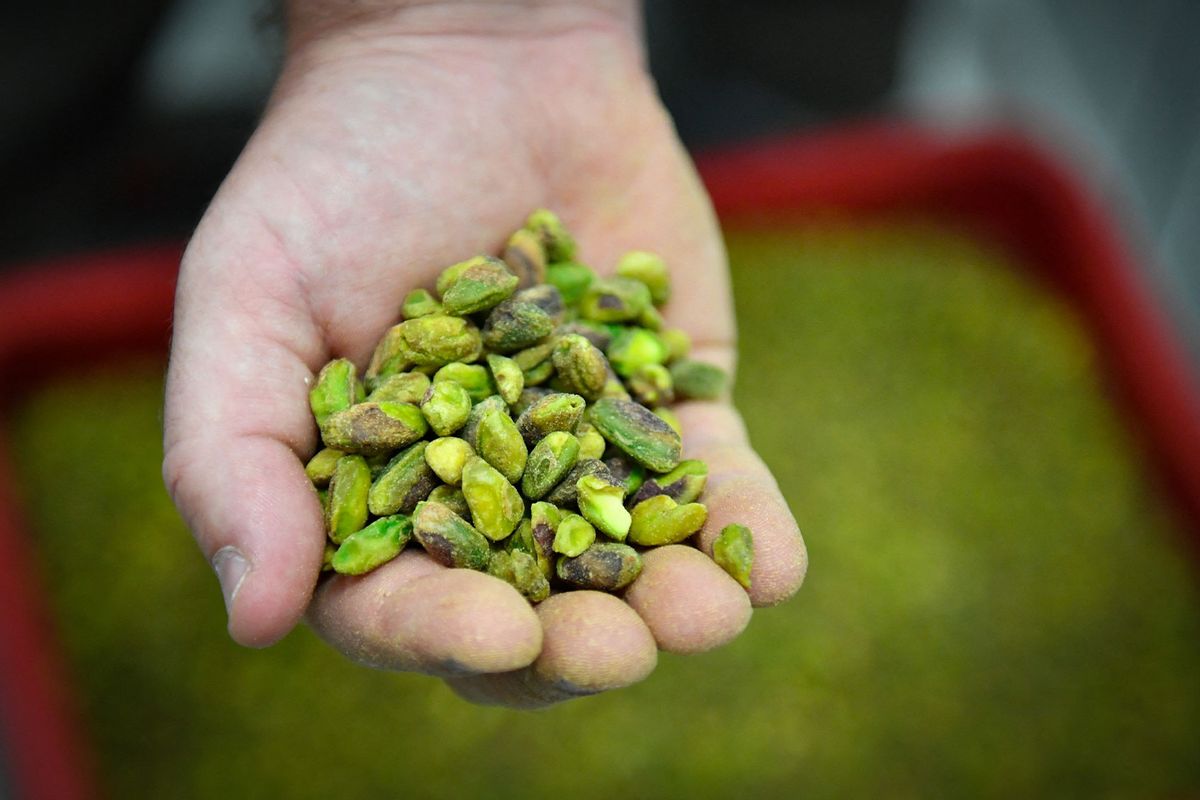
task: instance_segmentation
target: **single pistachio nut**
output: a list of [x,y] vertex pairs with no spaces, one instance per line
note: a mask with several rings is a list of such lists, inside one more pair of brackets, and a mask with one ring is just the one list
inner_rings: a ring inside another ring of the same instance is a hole
[[691,399],[710,400],[719,398],[726,388],[729,379],[724,370],[714,365],[690,359],[682,359],[671,363],[670,370],[676,397],[682,400]]
[[434,560],[448,567],[485,570],[489,561],[491,552],[487,538],[447,506],[432,501],[425,501],[418,504],[412,517],[412,532],[417,541]]
[[540,208],[532,212],[526,220],[524,228],[537,236],[544,250],[548,263],[553,264],[569,261],[575,257],[576,244],[573,238],[558,216],[548,209]]
[[341,358],[332,360],[321,369],[309,394],[310,407],[318,425],[323,426],[328,418],[335,413],[348,409],[356,402],[357,384],[355,366],[347,359]]
[[418,502],[424,500],[437,485],[437,477],[426,461],[425,454],[428,444],[422,441],[416,443],[394,456],[372,483],[368,499],[368,508],[371,514],[381,517],[398,513],[410,514]]
[[622,277],[637,280],[646,285],[654,305],[660,306],[666,303],[670,296],[670,278],[664,260],[656,254],[645,251],[630,251],[621,257],[616,266],[616,274]]
[[330,416],[321,430],[322,438],[326,446],[352,453],[375,455],[399,449],[421,439],[429,428],[419,407],[411,404],[384,401],[360,403]]
[[645,364],[628,377],[628,387],[633,399],[643,405],[653,408],[672,402],[674,398],[673,383],[669,370],[661,364]]
[[511,355],[512,359],[522,371],[528,371],[551,359],[555,343],[554,341],[546,341],[521,350]]
[[533,603],[540,602],[550,595],[550,587],[547,578],[532,555],[519,551],[500,550],[493,552],[487,569],[488,573],[505,581]]
[[579,442],[573,435],[564,431],[555,431],[548,434],[538,442],[529,455],[521,482],[521,490],[527,499],[536,500],[543,496],[562,480],[578,459],[579,449]]
[[441,437],[428,443],[424,452],[425,461],[437,476],[446,484],[457,485],[461,482],[462,471],[468,459],[476,454],[468,443],[461,438],[453,437]]
[[405,372],[391,375],[376,382],[374,388],[366,399],[372,402],[379,402],[383,401],[419,404],[423,398],[430,385],[430,380],[428,376],[419,372]]
[[332,561],[337,551],[337,547],[331,542],[326,540],[324,547],[322,559],[321,572],[333,571],[333,566]]
[[438,296],[442,297],[459,278],[465,270],[474,265],[483,261],[487,256],[476,256],[469,259],[455,263],[443,269],[439,274],[435,283],[435,289]]
[[[539,562],[548,574],[550,567],[550,558],[553,552],[553,543],[558,526],[565,512],[551,503],[545,502],[534,502],[531,507],[530,528],[530,536],[534,546],[534,554],[539,557]],[[518,532],[522,529],[519,525]]]
[[519,366],[512,359],[492,352],[485,357],[498,393],[510,406],[518,402],[524,389],[524,376]]
[[458,362],[451,362],[439,368],[433,377],[433,383],[444,381],[454,381],[466,389],[472,403],[478,403],[497,392],[497,388],[493,382],[489,371],[483,364],[469,364]]
[[638,552],[627,545],[615,542],[597,542],[575,557],[562,557],[557,560],[556,573],[560,579],[579,588],[612,592],[620,590],[634,581],[642,571],[642,559]]
[[652,364],[661,365],[668,359],[669,352],[659,336],[652,331],[638,327],[631,327],[623,330],[613,338],[606,352],[613,369],[620,375],[627,378],[646,365]]
[[632,543],[644,546],[660,546],[681,542],[702,528],[707,518],[707,508],[696,502],[680,505],[667,495],[660,495],[644,501],[633,507],[629,532],[629,539]]
[[656,481],[663,488],[663,494],[669,496],[679,504],[686,504],[696,501],[702,493],[705,487],[708,474],[707,464],[703,461],[695,459],[682,460],[674,469],[669,472],[656,477]]
[[582,516],[572,513],[566,513],[557,526],[552,547],[554,552],[571,557],[578,556],[595,542],[596,534],[593,525]]
[[590,423],[581,421],[576,427],[575,435],[580,444],[579,459],[598,459],[603,456],[607,443],[595,428]]
[[658,332],[658,334],[669,354],[667,363],[678,361],[687,357],[691,349],[691,339],[686,332],[678,328],[666,328]]
[[519,302],[530,303],[539,307],[552,319],[556,328],[563,323],[566,316],[567,308],[560,291],[553,285],[544,283],[539,285],[519,290],[512,298]]
[[518,524],[515,530],[503,543],[503,549],[509,552],[520,551],[532,555],[536,555],[537,547],[532,537],[532,525],[530,517],[525,517]]
[[455,315],[467,315],[490,309],[513,294],[519,282],[518,277],[511,272],[502,260],[491,257],[483,256],[473,259],[474,263],[462,270],[442,295],[442,302],[446,312]]
[[726,526],[713,543],[712,554],[713,560],[748,591],[751,587],[751,572],[753,564],[753,538],[750,529],[743,525],[734,523]]
[[635,460],[654,472],[667,472],[677,465],[681,457],[682,445],[680,435],[654,413],[637,403],[610,398],[601,398],[594,403],[588,414],[589,420],[606,440],[628,454]]
[[435,488],[429,495],[427,500],[445,505],[468,522],[472,521],[469,506],[460,487],[447,485],[443,485]]
[[430,315],[406,321],[397,326],[402,340],[401,350],[416,366],[436,368],[454,361],[472,362],[479,358],[482,346],[481,333],[470,320],[455,316]]
[[402,303],[402,315],[406,320],[429,315],[445,313],[442,305],[427,289],[419,288],[411,291],[407,294]]
[[515,487],[497,470],[481,458],[476,457],[469,460],[464,468],[462,478],[462,490],[470,509],[473,523],[476,529],[493,541],[499,541],[511,534],[522,518],[524,511],[524,502]]
[[347,455],[339,459],[329,485],[328,504],[325,517],[326,530],[334,544],[340,544],[347,536],[363,527],[368,516],[368,496],[370,488],[370,472],[365,460],[359,455]]
[[537,386],[552,378],[554,374],[554,366],[552,361],[548,359],[547,360],[528,370],[523,370],[523,378],[525,386]]
[[466,423],[472,408],[471,398],[466,389],[454,380],[433,381],[421,403],[420,408],[431,429],[440,437],[449,436],[458,430]]
[[373,391],[388,377],[405,372],[415,364],[407,350],[402,323],[388,329],[376,345],[365,374],[367,388]]
[[605,325],[587,320],[578,319],[559,326],[556,332],[559,336],[573,334],[584,336],[593,346],[602,351],[606,351],[614,335]]
[[506,244],[503,253],[503,260],[513,274],[519,278],[518,287],[530,287],[542,284],[545,278],[546,262],[545,251],[538,236],[530,230],[523,228],[513,233]]
[[657,333],[664,327],[665,323],[658,309],[652,305],[646,305],[636,323],[643,328]]
[[582,515],[598,529],[612,539],[622,542],[629,533],[631,522],[631,515],[623,503],[625,494],[622,488],[611,484],[595,476],[583,476],[577,482],[577,503]]
[[496,409],[484,414],[479,421],[476,437],[476,451],[479,456],[497,470],[511,483],[519,482],[526,466],[528,455],[526,443],[514,422],[505,410]]
[[545,436],[554,431],[573,432],[583,415],[586,405],[584,398],[576,394],[566,393],[551,393],[537,400],[521,412],[516,422],[516,426],[528,447],[532,447]]
[[580,314],[586,319],[607,323],[633,321],[638,320],[647,306],[651,305],[650,291],[645,284],[629,278],[613,277],[594,281],[583,295],[579,302]]
[[588,401],[594,400],[600,396],[608,379],[607,368],[607,361],[603,353],[595,347],[583,336],[569,334],[559,338],[552,354],[552,360],[557,378],[562,381],[564,390],[581,396]]
[[476,452],[478,448],[477,435],[479,423],[483,416],[492,411],[497,410],[507,413],[507,405],[499,395],[492,395],[473,406],[467,422],[462,429],[458,432],[458,436],[468,443]]
[[412,522],[408,516],[400,514],[380,518],[358,531],[349,535],[340,545],[331,562],[334,571],[347,575],[362,575],[396,558],[412,536]]
[[580,459],[562,480],[543,499],[547,502],[563,508],[576,506],[578,495],[577,482],[584,476],[593,475],[615,486],[615,481],[606,465],[600,459]]
[[482,331],[483,342],[490,351],[502,353],[511,353],[530,347],[555,332],[556,321],[544,310],[534,303],[520,300],[514,297],[501,302],[492,309],[485,321]]
[[565,304],[569,306],[576,306],[581,300],[591,285],[596,279],[595,272],[589,267],[583,264],[574,262],[566,262],[549,265],[546,270],[546,282],[559,290]]
[[653,413],[666,423],[678,434],[682,436],[683,431],[682,424],[677,415],[672,409],[664,406],[660,406],[653,409]]
[[518,399],[511,407],[511,412],[514,417],[519,419],[520,415],[537,401],[549,395],[555,393],[550,388],[540,387],[525,387],[522,391]]
[[326,487],[333,476],[337,461],[346,453],[333,448],[323,448],[314,455],[305,466],[305,473],[315,487]]
[[631,496],[641,487],[646,478],[646,471],[644,467],[622,452],[617,451],[603,460],[612,475],[615,482],[623,491],[625,496]]

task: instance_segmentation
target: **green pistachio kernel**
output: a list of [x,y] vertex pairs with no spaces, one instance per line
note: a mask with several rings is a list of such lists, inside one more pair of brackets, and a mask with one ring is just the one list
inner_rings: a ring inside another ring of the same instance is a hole
[[616,372],[623,377],[629,377],[645,365],[654,364],[662,365],[667,359],[669,352],[659,336],[652,331],[637,327],[631,327],[623,330],[614,337],[606,351],[609,360]]
[[638,319],[637,322],[641,327],[657,333],[664,327],[665,323],[658,309],[651,305],[647,305]]
[[645,251],[632,251],[625,254],[617,263],[616,274],[622,277],[637,280],[646,285],[654,305],[660,306],[666,303],[670,295],[670,279],[665,263],[661,257],[653,253]]
[[728,381],[727,373],[719,367],[704,362],[688,359],[683,359],[671,363],[670,370],[676,396],[681,400],[692,399],[710,400],[719,398],[726,388]]
[[480,418],[476,435],[476,453],[502,474],[508,481],[515,483],[519,481],[525,469],[528,456],[527,446],[515,423],[505,410],[495,409],[485,414]]
[[402,309],[402,315],[406,320],[434,314],[440,314],[444,313],[442,305],[427,289],[419,288],[409,292],[403,300]]
[[377,402],[386,401],[419,404],[423,398],[430,385],[430,380],[428,376],[419,372],[405,372],[388,376],[376,382],[372,392],[367,396],[368,401]]
[[458,430],[466,423],[472,408],[471,398],[467,390],[454,380],[435,381],[431,385],[420,405],[421,410],[431,429],[440,437],[448,436]]
[[578,514],[568,513],[563,516],[556,529],[555,536],[552,546],[554,552],[571,557],[578,556],[594,543],[596,536],[595,530],[590,522]]
[[472,403],[478,403],[490,396],[496,394],[496,388],[489,371],[483,364],[469,364],[458,362],[451,362],[439,368],[433,377],[433,383],[444,381],[454,381],[466,389]]
[[536,386],[546,382],[554,375],[554,366],[551,360],[547,359],[531,369],[523,371],[523,379],[526,386]]
[[576,427],[575,434],[580,444],[579,459],[597,459],[601,458],[608,444],[595,428],[590,423],[581,421]]
[[687,357],[691,349],[691,340],[689,335],[680,328],[665,328],[658,333],[669,353],[667,364]]
[[332,570],[344,575],[360,575],[371,571],[395,558],[403,549],[411,537],[413,525],[409,517],[402,514],[380,518],[358,531],[349,535],[341,544],[331,561]]
[[469,321],[461,317],[441,315],[431,315],[406,321],[395,327],[400,329],[403,343],[402,349],[416,366],[438,367],[454,361],[473,362],[479,357],[482,346],[480,331]]
[[337,461],[346,453],[332,448],[323,448],[314,455],[305,466],[305,473],[315,487],[326,487],[333,476]]
[[607,441],[619,448],[652,471],[665,472],[675,467],[680,459],[682,448],[681,436],[665,422],[649,410],[637,403],[611,398],[601,398],[589,409],[589,420]]
[[543,247],[548,263],[555,264],[573,259],[576,251],[575,241],[558,216],[548,209],[540,208],[532,212],[526,220],[524,228],[537,236]]
[[528,371],[550,360],[554,347],[555,341],[548,341],[527,348],[511,355],[513,360],[522,371]]
[[592,475],[615,485],[615,481],[607,467],[603,462],[597,459],[580,459],[557,486],[548,493],[544,499],[548,502],[560,507],[568,507],[577,505],[578,492],[577,483],[582,477]]
[[422,438],[429,429],[419,407],[414,405],[384,401],[360,403],[330,416],[321,430],[323,441],[326,446],[352,453],[371,455],[397,450]]
[[529,347],[537,343],[554,332],[557,323],[545,310],[535,303],[511,298],[496,305],[487,317],[482,330],[483,342],[490,351],[504,353],[512,353]]
[[425,499],[437,484],[436,476],[425,460],[425,452],[428,446],[426,442],[418,442],[392,458],[372,483],[368,499],[368,507],[371,514],[378,516],[392,515],[400,512],[410,514],[418,502]]
[[635,371],[628,379],[628,388],[634,400],[648,407],[656,407],[672,402],[674,398],[673,383],[669,370],[661,364],[646,364]]
[[516,531],[504,542],[504,548],[510,552],[518,551],[532,556],[544,577],[549,578],[552,573],[551,548],[553,537],[553,531],[551,530],[543,548],[533,537],[533,527],[531,519],[525,518],[518,525]]
[[447,267],[438,275],[435,285],[436,292],[439,297],[444,296],[446,292],[459,278],[466,269],[485,260],[487,256],[476,256],[464,261],[458,262]]
[[533,603],[539,602],[549,597],[550,589],[547,577],[538,564],[535,557],[528,553],[517,550],[500,550],[493,552],[487,569],[488,573],[505,581]]
[[457,315],[467,315],[490,309],[513,294],[516,289],[519,280],[500,259],[485,256],[472,260],[474,263],[462,270],[442,295],[442,303],[447,313]]
[[557,431],[573,432],[584,414],[586,403],[580,395],[556,392],[548,394],[534,402],[521,413],[516,422],[517,428],[530,448],[551,432]]
[[477,435],[480,422],[484,416],[492,411],[497,410],[507,414],[508,410],[507,405],[499,395],[493,395],[474,405],[465,426],[458,432],[458,436],[468,443],[474,450],[478,452],[478,444]]
[[578,304],[596,278],[594,271],[584,264],[572,262],[566,262],[549,265],[546,270],[546,282],[559,290],[565,304],[569,306],[574,306]]
[[368,512],[368,495],[370,488],[370,471],[363,457],[355,455],[347,455],[339,459],[329,485],[328,505],[325,516],[326,530],[334,543],[340,543],[352,533],[362,528],[366,521]]
[[577,557],[559,557],[556,567],[556,574],[562,580],[579,588],[613,592],[625,587],[636,579],[642,571],[642,558],[632,547],[616,542],[596,542]]
[[614,540],[623,541],[630,531],[631,514],[623,505],[625,491],[621,488],[593,475],[580,477],[577,483],[577,501],[581,514],[598,529]]
[[511,406],[519,401],[524,385],[524,377],[522,371],[513,359],[498,354],[490,353],[486,358],[488,367],[491,371],[493,381],[500,396]]
[[629,531],[629,540],[635,544],[646,546],[659,546],[681,542],[702,528],[707,518],[707,508],[699,503],[678,504],[668,495],[659,495],[643,501],[633,508],[631,525]]
[[555,286],[548,284],[543,284],[518,291],[514,296],[514,300],[524,303],[530,303],[539,307],[552,319],[556,328],[564,321],[566,314],[566,306],[560,291]]
[[472,520],[475,528],[492,540],[497,541],[505,538],[516,528],[524,512],[524,503],[516,489],[506,477],[481,458],[476,457],[469,460],[464,468],[462,478],[462,489],[471,512]]
[[725,526],[713,544],[712,559],[748,591],[751,587],[751,574],[753,562],[753,539],[750,528],[737,523]]
[[630,499],[629,506],[633,507],[645,500],[658,495],[667,495],[680,504],[690,503],[697,500],[705,487],[708,471],[706,463],[699,460],[684,460],[670,472],[647,479]]
[[534,553],[548,575],[550,570],[550,557],[553,552],[553,543],[558,526],[564,513],[559,507],[547,502],[536,502],[531,505],[530,536],[535,548]]
[[443,485],[435,488],[429,495],[427,500],[445,505],[465,520],[471,521],[470,508],[460,487],[455,486]]
[[487,538],[447,506],[432,501],[425,501],[418,504],[412,517],[413,535],[429,555],[436,561],[448,567],[485,570],[489,561],[491,552]]
[[552,359],[557,377],[562,383],[564,390],[579,395],[589,401],[594,400],[600,396],[608,379],[608,365],[604,354],[590,343],[584,336],[569,334],[558,339],[552,354]]
[[650,292],[644,283],[628,278],[614,277],[594,281],[588,288],[579,302],[580,313],[584,318],[604,323],[624,322],[638,320],[645,308],[651,304]]
[[514,417],[517,418],[536,402],[555,392],[547,387],[527,387],[522,390],[521,394],[516,403],[511,406],[511,412]]
[[446,484],[457,485],[461,482],[462,471],[468,459],[476,454],[468,443],[461,438],[453,437],[441,437],[428,443],[424,452],[425,461],[437,476]]
[[318,425],[323,426],[328,418],[335,413],[349,409],[356,401],[357,384],[355,367],[352,362],[344,358],[331,360],[321,369],[309,394],[310,407]]
[[532,231],[522,228],[513,233],[506,244],[503,253],[503,260],[513,274],[519,277],[518,287],[530,287],[544,283],[546,266],[546,255],[540,237]]
[[579,442],[572,434],[562,431],[555,431],[548,434],[538,442],[529,455],[521,483],[521,491],[529,500],[537,500],[546,494],[565,477],[566,473],[574,466],[579,454]]

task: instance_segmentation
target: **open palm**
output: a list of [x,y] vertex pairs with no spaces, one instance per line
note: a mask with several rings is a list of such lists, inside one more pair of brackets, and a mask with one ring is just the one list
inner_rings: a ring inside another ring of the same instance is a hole
[[626,249],[654,249],[667,260],[676,289],[664,316],[693,336],[697,356],[732,368],[735,335],[724,253],[708,201],[655,95],[630,24],[610,14],[576,11],[541,16],[535,24],[468,25],[434,14],[410,16],[404,33],[367,23],[310,39],[293,50],[263,122],[217,195],[187,250],[179,281],[167,396],[164,472],[168,488],[223,582],[232,637],[247,645],[267,645],[287,633],[304,614],[321,636],[351,658],[373,666],[441,675],[471,700],[535,706],[638,681],[653,669],[657,648],[694,653],[725,643],[746,625],[752,605],[775,604],[797,590],[807,564],[802,540],[771,476],[748,447],[739,417],[726,403],[691,403],[680,407],[686,455],[709,461],[709,521],[702,547],[728,522],[745,522],[755,533],[756,559],[750,595],[692,547],[671,546],[646,553],[644,572],[622,599],[594,592],[564,592],[533,608],[509,585],[482,573],[444,568],[416,549],[362,578],[335,576],[316,586],[325,538],[320,507],[301,465],[318,445],[306,398],[315,371],[332,357],[347,356],[362,367],[410,288],[431,286],[440,268],[479,253],[495,253],[535,206],[554,208],[579,239],[581,259],[604,273]]

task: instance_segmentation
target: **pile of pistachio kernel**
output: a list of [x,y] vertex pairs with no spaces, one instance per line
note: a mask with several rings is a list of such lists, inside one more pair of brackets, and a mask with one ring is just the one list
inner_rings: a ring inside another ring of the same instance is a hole
[[[682,330],[664,327],[659,311],[671,292],[663,259],[649,252],[633,251],[620,258],[614,278],[601,278],[576,260],[573,239],[553,213],[540,208],[509,239],[501,259],[481,255],[446,268],[436,280],[436,294],[420,288],[408,293],[401,307],[404,321],[385,332],[361,380],[349,359],[334,359],[321,370],[309,398],[325,446],[305,467],[321,498],[328,536],[323,568],[347,575],[362,575],[395,558],[412,538],[435,560],[447,566],[483,570],[508,582],[533,603],[546,598],[553,587],[620,591],[642,572],[640,549],[682,542],[703,528],[708,510],[698,501],[707,480],[707,466],[699,460],[682,460],[680,426],[669,406],[675,400],[717,398],[728,380],[720,368],[688,358],[689,338]],[[749,529],[730,524],[714,542],[713,559],[748,589],[753,549]]]

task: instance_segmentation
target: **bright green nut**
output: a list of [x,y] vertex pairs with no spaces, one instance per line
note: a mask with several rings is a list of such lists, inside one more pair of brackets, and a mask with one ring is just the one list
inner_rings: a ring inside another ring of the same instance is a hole
[[650,292],[644,283],[628,278],[614,277],[594,281],[584,294],[579,303],[580,314],[586,319],[604,323],[626,322],[638,320],[647,306],[651,305]]
[[653,408],[672,402],[674,398],[673,383],[670,373],[666,367],[660,364],[646,364],[634,372],[628,379],[628,387],[633,399],[645,406]]
[[405,372],[388,376],[377,382],[374,389],[368,396],[368,400],[374,402],[386,401],[419,404],[423,398],[430,385],[430,380],[428,376],[419,372]]
[[440,437],[449,436],[459,429],[466,423],[472,408],[472,402],[468,391],[455,381],[451,380],[433,381],[421,404],[420,408],[431,429]]
[[490,257],[480,257],[464,269],[442,295],[442,302],[446,313],[457,315],[467,315],[490,309],[513,294],[520,281],[501,260]]
[[480,422],[486,415],[493,411],[499,411],[508,414],[508,406],[499,395],[493,395],[475,404],[472,409],[465,426],[459,431],[458,436],[468,443],[477,453],[478,449],[478,440],[477,435]]
[[364,458],[356,455],[347,455],[339,459],[329,486],[328,505],[325,518],[326,530],[333,542],[339,544],[352,533],[362,528],[366,521],[368,512],[368,496],[371,483],[369,469]]
[[650,364],[661,365],[668,359],[669,351],[657,334],[652,331],[637,327],[631,327],[623,330],[613,338],[607,349],[607,356],[615,371],[623,377],[629,377],[645,366]]
[[556,431],[548,434],[535,446],[529,456],[521,482],[521,490],[527,499],[536,500],[545,495],[562,480],[578,459],[579,451],[579,442],[572,434],[562,431]]
[[326,487],[333,476],[337,461],[346,453],[332,448],[323,448],[314,455],[305,466],[305,473],[315,487]]
[[496,394],[497,388],[493,382],[489,370],[483,364],[469,364],[458,362],[451,362],[439,368],[433,377],[433,383],[444,381],[454,381],[466,389],[472,403],[478,403],[490,396]]
[[651,305],[647,305],[637,320],[638,325],[643,328],[657,333],[664,327],[665,323],[658,309]]
[[625,493],[621,487],[613,485],[596,476],[584,476],[577,481],[577,501],[581,514],[598,529],[612,539],[623,542],[630,530],[631,515],[623,504]]
[[498,471],[481,458],[476,457],[469,460],[464,468],[462,478],[462,490],[470,510],[474,526],[483,534],[494,541],[503,540],[516,528],[524,513],[524,502],[515,487]]
[[522,412],[516,422],[516,426],[528,446],[532,447],[539,441],[553,431],[573,432],[583,415],[586,404],[581,396],[568,393],[551,393],[536,401]]
[[622,277],[637,280],[646,285],[654,305],[660,306],[666,303],[670,296],[670,278],[665,263],[661,257],[653,253],[645,251],[631,251],[622,256],[616,267],[616,274]]
[[470,510],[461,488],[455,486],[443,485],[434,489],[429,495],[427,500],[445,505],[467,521],[471,520]]
[[402,306],[402,315],[406,320],[434,314],[440,314],[444,313],[442,305],[427,289],[419,288],[409,292],[404,299]]
[[413,535],[432,559],[448,567],[483,570],[487,567],[491,553],[489,542],[482,534],[447,506],[434,502],[426,501],[418,504],[412,517]]
[[572,557],[580,555],[595,542],[596,535],[595,530],[590,522],[578,514],[568,513],[563,516],[556,529],[552,547],[553,552]]
[[510,358],[497,354],[491,353],[486,356],[488,368],[490,369],[493,381],[500,396],[511,406],[518,402],[524,387],[524,378],[521,368]]
[[480,356],[482,345],[481,334],[474,324],[461,317],[441,315],[431,315],[406,321],[398,325],[402,339],[402,350],[414,365],[425,367],[438,367],[454,361],[473,362]]
[[578,493],[577,485],[580,478],[585,476],[592,475],[615,485],[615,481],[606,465],[598,459],[580,459],[561,481],[544,497],[545,501],[564,508],[577,505]]
[[682,359],[671,364],[670,371],[676,396],[681,400],[692,399],[710,400],[719,398],[726,388],[729,376],[719,367],[704,362],[688,359]]
[[528,449],[522,436],[506,410],[491,410],[480,419],[476,436],[476,451],[479,456],[498,471],[511,483],[519,482],[526,466],[528,455]]
[[505,581],[533,603],[540,602],[550,595],[550,586],[546,575],[539,566],[535,557],[528,553],[517,550],[501,550],[493,552],[487,569],[488,573]]
[[606,440],[652,471],[667,472],[677,465],[681,457],[682,445],[680,435],[654,413],[637,403],[610,398],[601,398],[595,402],[589,411],[589,420]]
[[634,581],[641,573],[643,564],[641,556],[632,547],[614,542],[596,542],[577,557],[562,557],[557,560],[556,573],[560,579],[579,588],[613,592],[623,588]]
[[550,360],[554,347],[555,341],[547,341],[527,348],[511,355],[512,359],[522,371],[528,371]]
[[352,362],[347,359],[335,359],[326,364],[319,373],[309,395],[310,407],[319,427],[323,425],[331,415],[349,408],[356,402],[357,385],[355,368]]
[[442,270],[436,279],[435,288],[438,296],[442,297],[459,278],[466,269],[485,260],[487,256],[476,256],[469,259],[451,265]]
[[437,478],[425,460],[426,442],[417,442],[392,458],[371,485],[368,501],[369,512],[377,517],[401,513],[410,514],[417,503],[425,499],[437,484]]
[[724,527],[713,544],[712,555],[715,562],[748,591],[751,587],[751,574],[753,563],[753,538],[750,529],[743,525],[734,523]]
[[579,303],[591,285],[597,279],[594,272],[590,267],[573,261],[549,265],[546,270],[546,283],[558,289],[566,305],[575,306]]
[[330,416],[321,430],[323,441],[326,446],[352,453],[375,455],[399,449],[421,439],[429,428],[419,407],[411,404],[384,401],[360,403]]
[[708,466],[703,460],[689,459],[680,462],[673,470],[656,478],[656,482],[662,487],[663,493],[669,496],[678,503],[683,504],[694,502],[699,498],[705,487],[708,474]]
[[579,395],[590,402],[600,396],[608,379],[608,365],[604,354],[590,343],[584,336],[569,334],[559,338],[552,354],[552,360],[556,376],[562,384],[565,391]]
[[327,540],[325,543],[322,558],[321,572],[333,571],[333,566],[332,562],[338,548],[331,542]]
[[532,302],[522,301],[516,298],[511,298],[498,304],[487,317],[482,330],[483,342],[490,351],[502,353],[512,353],[529,347],[537,343],[555,331],[556,321],[541,307]]
[[384,379],[404,372],[415,364],[406,347],[404,333],[401,327],[404,322],[389,329],[376,345],[365,374],[367,388],[374,391]]
[[462,470],[468,460],[476,454],[465,440],[455,437],[442,437],[428,443],[424,452],[425,461],[437,476],[446,484],[457,485],[461,482]]
[[653,409],[653,413],[666,423],[678,434],[682,437],[682,424],[675,412],[669,408],[661,406]]
[[538,386],[553,377],[554,373],[554,366],[551,360],[547,359],[531,369],[523,371],[523,378],[526,386]]
[[667,495],[658,495],[640,503],[633,508],[629,539],[632,543],[644,546],[660,546],[681,542],[702,528],[707,518],[707,508],[698,502],[680,505]]
[[576,426],[575,435],[580,444],[579,459],[598,459],[602,457],[607,445],[606,441],[590,423],[581,422]]
[[548,263],[555,264],[573,259],[576,251],[575,241],[557,215],[547,209],[541,208],[531,212],[523,227],[537,236],[544,250]]
[[687,357],[691,349],[691,339],[686,332],[678,328],[667,328],[657,332],[667,349],[669,354],[667,363],[678,361]]
[[344,575],[361,575],[373,570],[397,557],[411,537],[413,525],[409,517],[401,514],[379,518],[364,528],[348,536],[341,544],[331,561],[333,570]]
[[522,228],[513,233],[506,244],[503,253],[503,260],[514,275],[519,277],[518,287],[530,287],[544,283],[546,266],[546,254],[539,236],[532,231]]

